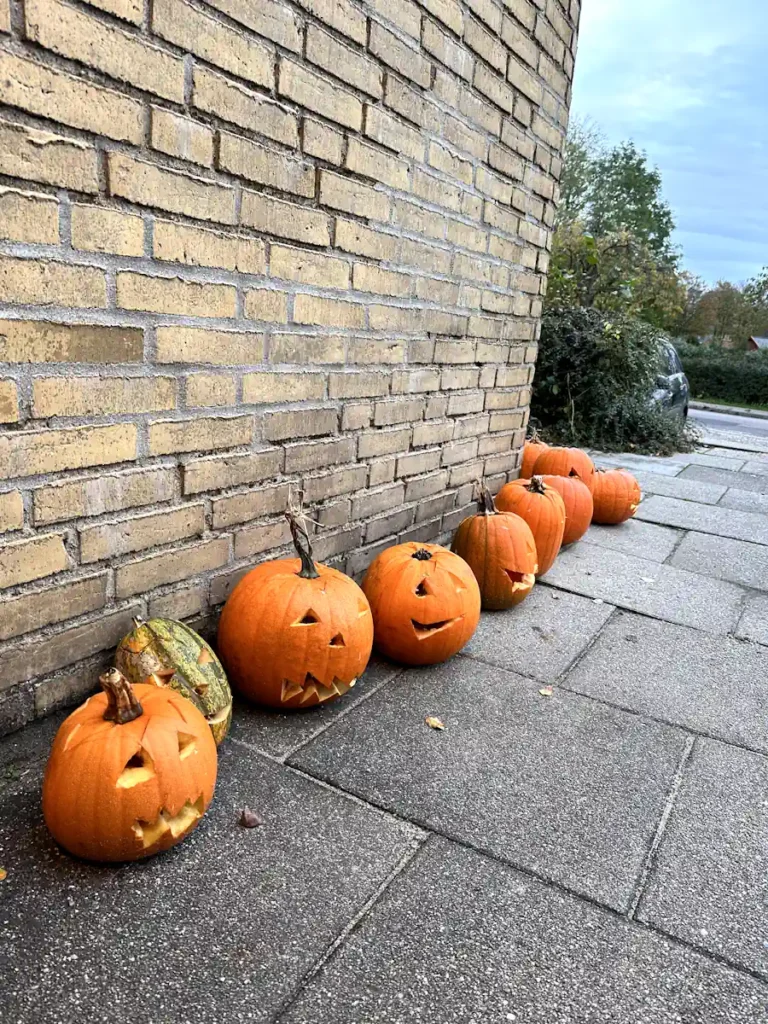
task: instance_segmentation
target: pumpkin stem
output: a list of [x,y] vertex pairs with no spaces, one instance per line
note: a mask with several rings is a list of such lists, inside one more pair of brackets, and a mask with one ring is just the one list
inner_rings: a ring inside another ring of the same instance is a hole
[[132,620],[136,629],[144,625],[145,621],[141,616],[134,616]]
[[481,486],[478,501],[480,514],[488,516],[497,514],[494,499],[487,486]]
[[291,511],[285,513],[288,520],[295,549],[301,560],[301,567],[298,576],[304,579],[312,579],[319,578],[319,574],[313,560],[312,544],[306,528]]
[[546,486],[541,476],[533,476],[527,486],[527,488],[530,492],[539,493],[545,493],[546,489]]
[[103,716],[106,721],[112,721],[118,724],[125,724],[143,715],[143,709],[127,679],[115,667],[99,677],[99,681],[108,698],[108,704]]
[[419,560],[426,561],[432,559],[432,554],[427,550],[422,548],[416,551],[411,557]]

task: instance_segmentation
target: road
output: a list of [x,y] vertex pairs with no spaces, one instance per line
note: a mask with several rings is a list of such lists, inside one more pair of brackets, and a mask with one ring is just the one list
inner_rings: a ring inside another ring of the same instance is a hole
[[768,419],[762,419],[731,415],[718,412],[714,412],[697,409],[690,409],[690,420],[698,425],[705,431],[730,432],[762,438],[768,438]]

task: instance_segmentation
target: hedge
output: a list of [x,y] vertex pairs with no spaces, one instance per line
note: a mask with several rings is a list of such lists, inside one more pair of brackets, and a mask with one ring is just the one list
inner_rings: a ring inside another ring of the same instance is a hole
[[717,399],[739,405],[768,405],[768,352],[738,352],[719,349],[708,346],[678,345],[678,351],[694,397],[701,399]]

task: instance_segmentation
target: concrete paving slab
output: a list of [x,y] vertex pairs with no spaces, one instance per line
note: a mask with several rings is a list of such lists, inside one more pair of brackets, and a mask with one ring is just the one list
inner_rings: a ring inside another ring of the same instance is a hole
[[709,484],[696,481],[683,479],[679,476],[673,477],[664,476],[654,473],[639,471],[635,474],[645,496],[656,494],[708,504],[716,504],[726,492],[727,488],[723,485]]
[[761,494],[753,491],[743,490],[733,486],[727,490],[719,502],[721,506],[764,515],[768,517],[768,494]]
[[634,519],[622,524],[610,526],[591,525],[585,537],[588,543],[633,555],[643,557],[656,562],[664,562],[674,549],[680,539],[680,532],[674,529]]
[[593,459],[596,465],[608,468],[625,468],[632,472],[638,471],[651,472],[660,475],[675,477],[683,472],[685,466],[666,460],[651,459],[639,456],[610,455],[594,454]]
[[[229,743],[222,752],[216,798],[205,820],[190,838],[170,853],[125,867],[98,867],[79,862],[58,850],[42,825],[39,804],[40,773],[3,793],[0,803],[0,861],[7,870],[0,906],[0,932],[3,936],[2,1018],[9,1024],[60,1024],[65,1021],[95,1024],[161,1024],[267,1022],[309,969],[415,843],[410,828]],[[248,830],[237,825],[238,810],[247,804],[262,816],[265,825]]]
[[768,649],[731,638],[707,636],[695,630],[627,613],[617,613],[583,659],[566,677],[562,686],[627,709],[731,742],[768,752]]
[[660,496],[653,496],[642,502],[635,516],[642,520],[705,533],[768,545],[768,518],[759,514],[745,512]]
[[365,673],[348,693],[333,702],[302,711],[283,713],[238,701],[236,705],[231,734],[233,738],[270,755],[282,759],[288,753],[322,730],[331,722],[367,697],[379,687],[400,673],[403,668],[374,655]]
[[670,560],[672,565],[718,579],[732,582],[756,589],[768,591],[768,547],[734,539],[693,532],[688,532]]
[[547,579],[549,584],[648,615],[715,633],[726,634],[734,629],[739,616],[744,592],[733,584],[716,580],[581,541],[561,552]]
[[753,458],[743,466],[743,472],[764,476],[768,475],[768,463],[765,461]]
[[711,448],[700,452],[680,453],[671,456],[671,461],[688,466],[699,466],[733,471],[737,471],[743,467],[746,459],[741,457],[739,452],[731,452],[726,455],[716,455]]
[[758,595],[748,600],[743,614],[739,622],[736,633],[737,636],[764,645],[768,645],[768,596]]
[[576,900],[472,851],[431,839],[281,1020],[281,1024],[539,1024],[764,1024],[768,1021],[767,989],[763,984],[638,925]]
[[671,814],[638,916],[669,933],[768,977],[768,942],[766,938],[766,912],[768,897],[768,758],[713,741],[698,741]]
[[594,638],[612,613],[613,607],[607,604],[596,604],[590,599],[566,592],[554,590],[539,582],[524,603],[508,611],[484,613],[475,634],[462,653],[485,662],[550,683],[554,682]]
[[[552,696],[540,695],[540,684],[465,657],[439,667],[407,671],[290,758],[298,767],[403,817],[537,873],[620,910],[627,909],[685,744],[685,734],[557,689]],[[446,730],[435,731],[425,724],[425,716],[439,716]]]
[[[737,445],[730,447],[726,447],[721,443],[717,446],[710,447],[706,450],[712,455],[718,455],[733,459],[743,459],[745,462],[750,460],[763,461],[767,457],[749,449],[739,449]],[[759,438],[754,438],[754,440],[759,440]]]
[[759,493],[768,494],[768,478],[761,475],[741,472],[737,475],[726,471],[699,466],[687,466],[680,475],[680,479],[695,480],[701,482],[718,484],[728,487],[735,486],[742,490],[748,490]]

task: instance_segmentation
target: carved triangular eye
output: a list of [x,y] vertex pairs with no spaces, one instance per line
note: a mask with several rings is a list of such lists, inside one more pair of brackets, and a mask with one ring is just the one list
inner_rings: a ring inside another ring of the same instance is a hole
[[117,780],[116,784],[117,788],[126,789],[131,788],[154,777],[155,773],[154,765],[150,756],[146,750],[141,748],[132,755]]
[[191,755],[195,751],[196,737],[189,734],[178,732],[178,744],[179,756],[182,760]]
[[332,637],[330,641],[330,646],[342,647],[346,646],[343,636],[339,633]]
[[430,590],[426,579],[422,579],[415,589],[415,594],[420,597],[427,596],[431,595],[431,590]]
[[293,625],[299,625],[314,624],[320,621],[319,617],[312,609],[308,609],[300,620]]
[[577,477],[580,475],[579,474],[575,468],[572,468],[569,473],[569,477]]

